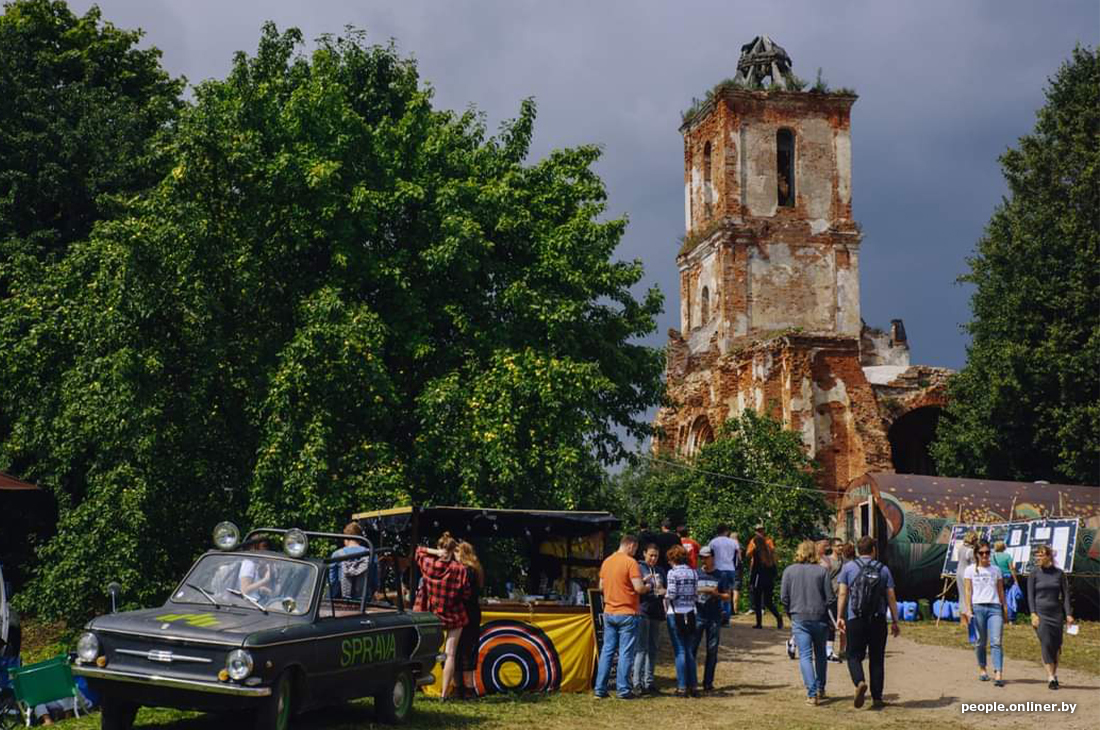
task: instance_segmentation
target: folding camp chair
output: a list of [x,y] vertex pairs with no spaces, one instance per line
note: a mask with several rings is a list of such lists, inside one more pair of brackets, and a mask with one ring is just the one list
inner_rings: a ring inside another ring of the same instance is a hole
[[72,675],[68,656],[63,654],[48,660],[10,670],[15,700],[25,717],[27,728],[31,725],[32,714],[34,706],[72,697],[74,704],[74,711],[79,717],[80,699]]
[[17,668],[21,665],[18,657],[6,657],[0,656],[0,730],[13,730],[22,724],[21,712],[14,696],[14,690],[10,676],[9,670]]

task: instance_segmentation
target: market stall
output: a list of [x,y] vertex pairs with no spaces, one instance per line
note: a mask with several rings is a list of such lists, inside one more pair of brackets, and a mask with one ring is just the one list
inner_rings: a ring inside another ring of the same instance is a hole
[[474,544],[488,572],[486,588],[482,592],[482,610],[476,678],[479,693],[489,694],[507,691],[587,691],[591,688],[596,652],[596,628],[588,602],[588,589],[598,587],[598,570],[604,556],[608,532],[619,528],[619,520],[609,513],[536,510],[508,510],[449,507],[414,506],[360,513],[353,516],[369,535],[375,535],[386,544],[402,545],[410,561],[403,567],[405,586],[417,586],[418,578],[412,554],[416,545],[433,544],[444,531]]

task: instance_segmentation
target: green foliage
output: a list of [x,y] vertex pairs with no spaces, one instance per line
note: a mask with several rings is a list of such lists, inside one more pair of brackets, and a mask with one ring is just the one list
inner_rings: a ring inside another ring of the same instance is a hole
[[6,4],[0,19],[0,155],[0,282],[6,287],[12,266],[25,256],[39,261],[64,252],[69,245],[88,236],[94,222],[109,212],[112,198],[130,195],[151,186],[165,170],[151,142],[158,132],[177,117],[183,81],[170,79],[159,65],[160,51],[139,49],[140,32],[120,30],[101,20],[99,9],[93,6],[82,18],[74,15],[64,2],[52,0],[17,0]]
[[[702,99],[694,97],[689,108],[681,112],[682,126],[690,124],[711,105],[714,99],[729,91],[764,91],[770,93],[801,92],[806,90],[809,82],[792,73],[785,76],[786,87],[781,87],[770,79],[766,88],[758,81],[745,82],[732,77],[724,79],[708,90]],[[855,91],[846,87],[831,91],[827,82],[823,80],[821,68],[818,68],[816,81],[808,90],[813,93],[833,93],[846,96],[856,96]]]
[[770,533],[786,546],[820,532],[832,513],[814,482],[814,463],[806,454],[799,435],[783,428],[780,422],[766,415],[758,415],[751,410],[723,424],[715,441],[704,446],[693,460],[688,461],[662,456],[662,462],[645,462],[628,468],[612,479],[625,509],[624,516],[635,524],[643,520],[656,525],[665,517],[688,524],[697,540],[704,542],[714,536],[718,524],[725,523],[746,539],[757,522],[764,523]]
[[971,301],[973,319],[966,327],[972,338],[965,368],[950,381],[948,405],[931,450],[939,471],[945,475],[1095,484],[1100,467],[1100,385],[1096,370],[1100,357],[1100,215],[1097,197],[1100,181],[1100,63],[1094,50],[1078,48],[1049,83],[1046,106],[1039,110],[1035,130],[1000,158],[1010,194],[994,213],[970,263],[970,272],[959,280],[976,285]]
[[635,299],[642,264],[612,260],[626,221],[603,220],[605,189],[592,168],[600,153],[593,146],[556,151],[540,162],[525,164],[536,112],[531,100],[492,138],[478,115],[435,111],[413,65],[389,47],[367,45],[360,33],[321,38],[310,57],[301,56],[298,31],[278,32],[268,24],[255,55],[238,54],[229,77],[200,84],[164,149],[169,170],[149,193],[128,200],[116,220],[101,222],[57,264],[19,271],[14,294],[0,305],[0,407],[13,421],[0,453],[5,463],[53,490],[63,505],[58,536],[44,548],[32,593],[41,614],[76,619],[103,606],[102,583],[119,578],[139,604],[160,598],[208,541],[209,530],[220,518],[336,529],[355,511],[418,501],[501,507],[585,505],[600,488],[599,465],[622,456],[621,433],[641,438],[650,430],[643,413],[661,397],[662,352],[632,343],[653,331],[662,300],[656,288]]

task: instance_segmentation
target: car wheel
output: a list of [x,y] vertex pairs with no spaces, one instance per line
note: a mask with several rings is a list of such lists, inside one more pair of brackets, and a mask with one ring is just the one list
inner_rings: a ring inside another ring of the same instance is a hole
[[272,695],[263,702],[257,714],[255,730],[285,730],[289,729],[292,706],[293,677],[291,671],[286,671],[278,678],[273,687]]
[[395,674],[393,681],[387,690],[380,692],[374,696],[375,710],[377,717],[384,722],[392,724],[401,724],[407,721],[411,713],[415,688],[412,676],[408,670],[401,670]]
[[101,730],[131,730],[135,721],[138,708],[135,704],[104,696],[101,708]]

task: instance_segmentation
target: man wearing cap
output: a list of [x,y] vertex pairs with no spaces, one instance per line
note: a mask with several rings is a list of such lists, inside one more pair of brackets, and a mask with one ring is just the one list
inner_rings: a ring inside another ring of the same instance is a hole
[[704,692],[714,691],[714,680],[723,614],[722,606],[724,601],[729,600],[730,582],[724,572],[715,569],[715,555],[710,545],[701,548],[699,555],[702,565],[697,571],[697,626],[694,638],[694,649],[693,654],[698,655],[698,648],[704,637],[706,638],[706,653],[704,666],[703,685]]

